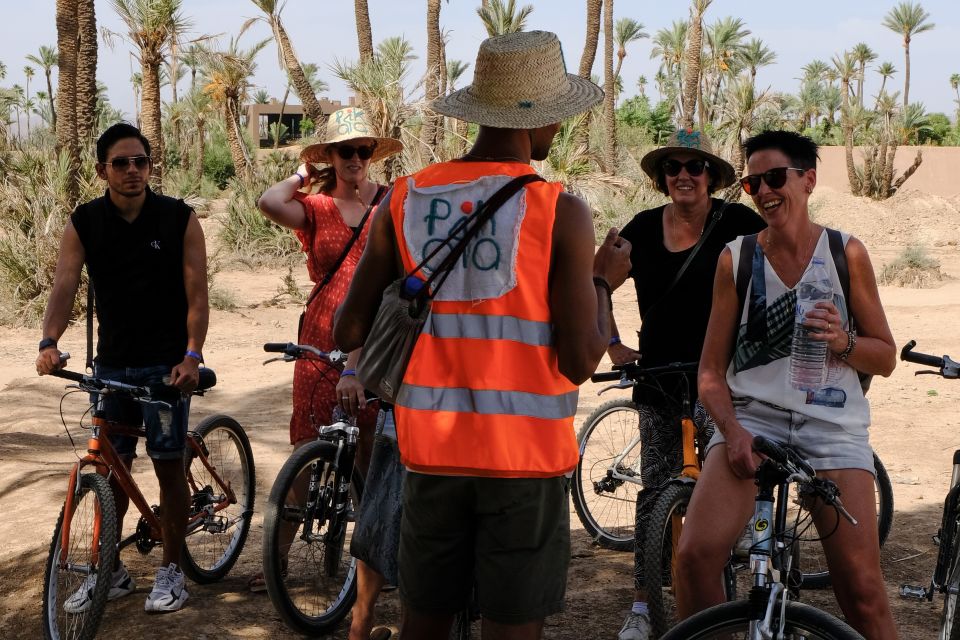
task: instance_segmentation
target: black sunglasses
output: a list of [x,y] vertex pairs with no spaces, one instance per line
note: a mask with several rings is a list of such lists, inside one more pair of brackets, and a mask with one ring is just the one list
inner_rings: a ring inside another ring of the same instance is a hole
[[783,187],[786,182],[787,176],[787,171],[793,170],[798,172],[802,175],[807,170],[794,167],[778,167],[759,174],[748,175],[740,179],[740,183],[744,191],[749,195],[754,195],[759,191],[761,180],[767,184],[772,189],[777,189]]
[[361,160],[367,160],[371,158],[376,148],[376,143],[370,145],[353,146],[351,145],[335,145],[335,148],[339,157],[345,160],[352,159],[355,153]]
[[667,159],[662,162],[661,166],[665,174],[670,177],[677,177],[682,169],[686,169],[689,176],[700,176],[709,165],[708,161],[701,159],[694,159],[683,162],[672,159]]
[[105,165],[109,165],[115,170],[122,171],[127,169],[132,162],[139,171],[146,168],[151,164],[151,156],[139,155],[138,156],[122,157],[116,157],[111,160],[104,163]]

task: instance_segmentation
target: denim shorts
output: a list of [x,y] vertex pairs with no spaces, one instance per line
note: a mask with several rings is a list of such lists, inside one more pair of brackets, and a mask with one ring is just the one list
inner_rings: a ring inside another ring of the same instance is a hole
[[[738,421],[749,433],[794,446],[816,471],[840,469],[862,469],[875,475],[873,452],[866,429],[862,434],[849,432],[839,425],[811,417],[751,398],[734,398],[733,403]],[[709,443],[707,451],[726,440],[718,428]]]
[[398,586],[398,553],[402,512],[402,491],[406,470],[400,461],[392,410],[381,410],[378,416],[376,434],[362,498],[352,535],[350,551],[353,556],[361,560],[386,579],[387,585]]
[[[184,396],[174,388],[160,400],[172,405],[172,409],[156,404],[139,403],[118,394],[91,394],[91,402],[95,404],[94,415],[126,425],[146,427],[146,451],[150,458],[159,460],[182,458],[185,446],[189,409],[189,396]],[[138,385],[161,385],[163,377],[170,374],[171,367],[164,365],[134,368],[114,367],[96,364],[95,375],[107,379]],[[110,435],[110,442],[118,455],[135,459],[138,438],[124,435]]]

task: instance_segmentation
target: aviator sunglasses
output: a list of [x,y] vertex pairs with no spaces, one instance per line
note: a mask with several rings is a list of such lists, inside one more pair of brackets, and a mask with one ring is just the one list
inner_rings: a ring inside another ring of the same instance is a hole
[[366,145],[357,146],[347,145],[335,145],[336,151],[340,158],[346,160],[352,159],[355,153],[362,160],[367,160],[371,158],[376,148],[376,144],[365,146]]
[[798,172],[802,175],[807,170],[794,167],[778,167],[759,174],[747,175],[740,179],[740,183],[744,191],[749,195],[754,195],[759,191],[761,180],[767,184],[771,189],[777,189],[783,187],[786,182],[787,176],[787,171],[793,170]]
[[681,162],[673,159],[667,159],[662,162],[661,166],[665,174],[670,177],[675,177],[679,175],[681,169],[685,168],[688,174],[693,177],[700,176],[709,165],[708,162],[702,159],[692,159],[685,162]]
[[132,162],[139,171],[148,167],[151,161],[151,156],[139,155],[138,156],[120,157],[116,157],[104,163],[105,165],[109,165],[115,170],[122,171],[127,169]]

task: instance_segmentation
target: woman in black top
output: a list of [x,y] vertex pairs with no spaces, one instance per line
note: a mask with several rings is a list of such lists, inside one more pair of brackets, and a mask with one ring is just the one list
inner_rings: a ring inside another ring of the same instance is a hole
[[[645,155],[640,167],[672,201],[668,204],[638,213],[619,234],[631,242],[631,276],[634,280],[642,323],[638,351],[621,342],[614,320],[609,354],[615,365],[641,359],[644,367],[699,360],[711,307],[714,274],[719,256],[726,243],[742,235],[754,234],[766,226],[760,216],[751,209],[738,203],[725,204],[711,196],[715,190],[734,184],[737,174],[731,165],[713,153],[709,138],[700,131],[687,129],[676,132],[664,146]],[[641,476],[644,489],[637,496],[635,560],[635,601],[620,633],[619,640],[645,640],[651,635],[643,577],[643,548],[639,542],[649,514],[649,502],[655,493],[647,491],[678,475],[683,464],[678,408],[682,379],[674,380],[663,380],[665,390],[675,396],[673,401],[635,386],[634,397],[640,416],[641,442]],[[708,440],[712,424],[698,401],[695,407],[695,422]],[[699,242],[700,246],[678,281],[677,276]],[[687,383],[696,398],[696,378],[691,374]]]

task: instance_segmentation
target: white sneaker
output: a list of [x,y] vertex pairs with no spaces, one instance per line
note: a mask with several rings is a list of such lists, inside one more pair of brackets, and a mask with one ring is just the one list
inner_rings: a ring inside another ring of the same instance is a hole
[[[89,574],[80,588],[64,602],[63,607],[66,613],[77,614],[87,611],[92,603],[92,596],[98,574]],[[131,593],[135,590],[136,586],[135,582],[122,563],[119,568],[112,573],[111,585],[108,594],[108,600],[113,600]]]
[[170,563],[168,567],[159,567],[154,586],[145,603],[145,612],[170,612],[179,610],[188,598],[188,593],[185,587],[185,577],[175,563]]
[[618,635],[618,640],[647,640],[652,637],[652,629],[648,614],[636,614],[631,611],[627,615],[623,626]]

